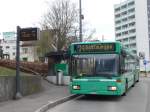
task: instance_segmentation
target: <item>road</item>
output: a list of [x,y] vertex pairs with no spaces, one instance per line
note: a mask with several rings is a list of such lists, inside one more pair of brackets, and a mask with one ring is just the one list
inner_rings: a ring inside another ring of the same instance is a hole
[[141,78],[139,83],[136,84],[134,88],[133,86],[128,92],[126,96],[115,97],[113,96],[81,96],[75,99],[62,104],[55,107],[47,111],[48,112],[150,112],[150,78]]

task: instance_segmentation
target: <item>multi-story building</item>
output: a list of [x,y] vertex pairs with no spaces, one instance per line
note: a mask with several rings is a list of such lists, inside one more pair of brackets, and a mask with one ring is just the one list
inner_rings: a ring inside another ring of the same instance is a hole
[[16,57],[16,33],[14,32],[3,32],[1,35],[1,36],[3,39],[2,38],[0,44],[2,51],[3,49],[3,54],[7,55],[9,59],[14,60]]
[[[7,57],[7,58],[7,59],[14,60],[16,59],[16,33],[14,32],[4,32],[0,34],[1,39],[0,40],[0,48],[2,49],[4,56],[8,56]],[[35,40],[34,42],[32,41],[28,41],[30,42],[20,42],[20,60],[23,61],[31,61],[29,62],[37,61],[38,59],[38,57],[36,51],[36,44]],[[4,57],[5,59],[6,57]]]
[[[148,18],[148,14],[150,16],[148,13],[148,11],[150,8],[150,3],[146,1],[149,1],[150,0],[126,0],[126,1],[119,3],[121,4],[117,4],[114,6],[115,24],[115,33],[116,41],[118,41],[122,42],[125,46],[129,48],[137,55],[139,55],[139,53],[145,54],[145,60],[149,61],[150,59],[150,43],[149,39],[150,35],[150,25],[149,26],[148,23],[148,19],[149,21],[149,25],[150,23],[150,21]],[[145,67],[143,63],[143,59],[141,59],[140,62],[140,70],[143,71],[145,70]],[[150,66],[148,63],[147,66],[147,70],[150,70]]]
[[20,57],[22,61],[27,61],[34,62],[39,60],[38,57],[37,52],[37,48],[36,41],[25,41],[27,42],[22,42],[21,44]]

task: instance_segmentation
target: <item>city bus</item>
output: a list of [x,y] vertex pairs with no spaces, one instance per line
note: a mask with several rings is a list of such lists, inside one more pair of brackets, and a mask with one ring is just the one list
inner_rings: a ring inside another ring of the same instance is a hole
[[76,43],[72,43],[70,46],[70,70],[69,72],[71,76],[71,79],[69,87],[72,94],[85,94],[108,95],[115,95],[117,96],[126,95],[127,90],[135,85],[135,83],[139,81],[139,58],[133,52],[126,48],[119,42],[80,42]]

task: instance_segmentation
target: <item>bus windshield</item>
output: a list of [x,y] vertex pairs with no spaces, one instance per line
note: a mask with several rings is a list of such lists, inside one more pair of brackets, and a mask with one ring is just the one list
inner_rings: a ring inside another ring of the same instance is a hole
[[72,74],[75,74],[83,76],[107,76],[105,77],[116,76],[118,73],[119,66],[118,68],[119,60],[119,56],[116,54],[89,54],[85,55],[74,55],[72,59]]

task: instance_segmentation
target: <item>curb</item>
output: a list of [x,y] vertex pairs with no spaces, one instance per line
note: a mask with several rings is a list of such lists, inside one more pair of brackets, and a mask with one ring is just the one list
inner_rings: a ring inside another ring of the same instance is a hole
[[42,106],[42,107],[35,111],[36,112],[45,112],[49,109],[54,107],[65,102],[70,100],[80,95],[71,95],[69,96],[68,96],[58,100],[50,102],[49,103]]

